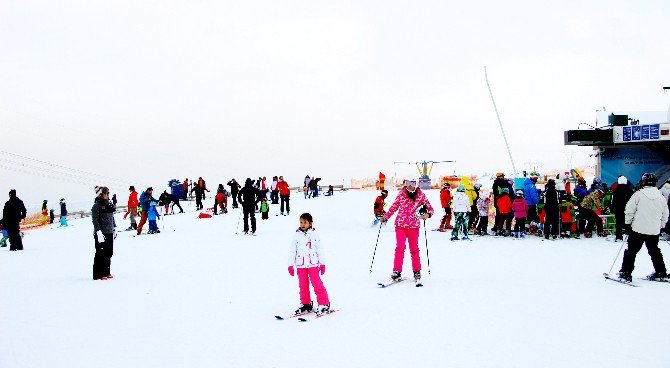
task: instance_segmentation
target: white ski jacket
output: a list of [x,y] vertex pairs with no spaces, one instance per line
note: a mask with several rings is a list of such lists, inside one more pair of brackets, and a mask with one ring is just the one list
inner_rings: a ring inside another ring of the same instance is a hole
[[468,195],[464,192],[459,192],[457,191],[454,195],[452,202],[452,209],[454,213],[461,212],[470,212],[471,208],[469,199]]
[[325,264],[325,256],[323,246],[317,233],[313,227],[304,232],[298,228],[293,237],[289,253],[288,264],[290,266],[294,266],[298,268],[308,268],[317,267],[322,264]]
[[658,189],[654,187],[644,187],[634,193],[626,205],[625,210],[625,224],[632,224],[632,230],[638,233],[648,235],[658,235],[668,220],[669,212],[667,204],[664,197]]

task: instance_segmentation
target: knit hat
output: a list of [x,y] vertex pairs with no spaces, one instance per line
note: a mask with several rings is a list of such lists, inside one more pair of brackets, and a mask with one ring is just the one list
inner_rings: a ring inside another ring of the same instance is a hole
[[626,185],[628,181],[626,177],[624,176],[620,176],[617,181],[618,184],[621,185]]

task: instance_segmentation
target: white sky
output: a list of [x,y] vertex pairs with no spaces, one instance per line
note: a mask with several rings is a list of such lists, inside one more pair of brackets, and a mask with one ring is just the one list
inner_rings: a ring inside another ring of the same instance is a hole
[[[373,176],[380,170],[392,173],[394,161],[456,160],[458,165],[435,170],[466,172],[512,171],[484,79],[485,64],[518,169],[527,169],[526,162],[540,162],[545,169],[564,168],[570,156],[574,165],[585,162],[589,151],[563,146],[563,131],[584,123],[594,124],[597,109],[666,111],[670,98],[660,88],[670,84],[667,67],[670,56],[667,27],[668,1],[567,1],[551,3],[532,1],[164,1],[0,1],[0,149],[130,181],[162,186],[168,178],[203,176],[211,186],[233,177],[285,175],[292,185],[307,173],[340,182],[342,178]],[[69,184],[0,167],[0,200],[11,186],[33,201],[37,184],[57,201],[63,191],[92,193],[91,185]]]

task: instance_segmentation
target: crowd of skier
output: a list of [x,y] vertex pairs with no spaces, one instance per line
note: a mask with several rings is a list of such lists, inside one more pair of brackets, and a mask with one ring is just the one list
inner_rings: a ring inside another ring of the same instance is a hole
[[[619,176],[616,182],[610,187],[596,178],[588,188],[584,178],[578,178],[575,187],[565,174],[548,179],[543,190],[536,186],[540,175],[532,174],[523,181],[523,188],[514,189],[513,181],[506,180],[504,173],[498,173],[490,191],[483,191],[479,183],[471,184],[467,177],[463,177],[453,194],[449,183],[445,182],[440,192],[440,203],[444,213],[437,231],[444,232],[451,230],[451,240],[470,240],[469,234],[482,236],[491,235],[502,237],[524,238],[528,234],[542,236],[546,239],[592,237],[594,230],[599,237],[605,237],[603,218],[614,215],[614,241],[623,241],[625,233],[628,237],[628,248],[625,252],[619,278],[631,282],[635,257],[645,243],[656,271],[647,277],[651,280],[668,279],[667,271],[658,244],[662,231],[670,233],[668,214],[670,190],[670,178],[660,189],[656,188],[658,178],[652,173],[644,173],[634,189],[625,176]],[[420,285],[421,273],[418,245],[420,221],[433,215],[433,209],[418,185],[417,179],[408,178],[389,210],[385,211],[385,200],[389,192],[383,189],[373,204],[373,211],[376,218],[374,223],[385,222],[398,210],[395,223],[397,243],[392,280],[401,280],[403,256],[407,241],[409,245],[415,281]],[[493,226],[489,233],[490,212],[493,216]]]

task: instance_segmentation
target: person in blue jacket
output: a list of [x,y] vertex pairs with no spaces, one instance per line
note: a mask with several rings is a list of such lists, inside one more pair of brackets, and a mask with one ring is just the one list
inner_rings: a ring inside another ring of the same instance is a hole
[[157,209],[156,210],[156,205],[159,203],[155,201],[151,201],[150,206],[147,212],[147,216],[149,224],[149,229],[148,234],[160,233],[160,230],[158,229],[157,222],[156,220],[160,218],[160,216]]
[[538,191],[536,187],[537,176],[532,176],[524,181],[524,194],[526,202],[528,206],[527,223],[529,224],[533,222],[539,223],[539,217],[537,214],[537,207],[536,207],[539,202],[539,195]]
[[577,223],[578,234],[581,233],[580,229],[585,229],[586,219],[583,211],[580,213],[579,209],[584,198],[588,195],[588,191],[586,181],[582,178],[580,178],[573,192],[575,197],[577,198],[576,204],[577,210]]
[[139,200],[139,204],[142,211],[140,221],[137,228],[137,235],[140,235],[143,227],[147,220],[147,213],[149,209],[150,205],[152,201],[156,201],[152,195],[153,191],[152,187],[148,187],[145,191],[141,193]]

